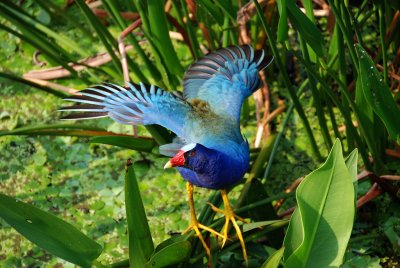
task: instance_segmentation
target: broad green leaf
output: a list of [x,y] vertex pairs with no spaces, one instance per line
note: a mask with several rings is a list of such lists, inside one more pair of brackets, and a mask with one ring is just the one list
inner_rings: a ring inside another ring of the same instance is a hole
[[96,143],[107,144],[125,148],[134,149],[132,150],[147,152],[151,152],[154,147],[155,147],[156,143],[153,139],[149,138],[137,138],[130,136],[99,136],[91,139],[90,143]]
[[358,154],[358,150],[356,149],[354,149],[347,157],[345,160],[346,165],[352,178],[353,182],[356,182],[357,180],[357,174],[358,176],[357,168]]
[[289,18],[298,32],[299,32],[307,43],[314,51],[319,57],[324,57],[324,49],[323,44],[325,43],[322,35],[320,31],[316,26],[296,5],[294,0],[286,0],[286,4]]
[[184,261],[189,258],[191,250],[191,245],[189,241],[180,241],[167,246],[162,249],[154,254],[146,265],[146,267],[160,268],[178,264],[179,263]]
[[296,196],[298,207],[294,213],[291,220],[287,236],[284,241],[285,251],[285,267],[325,267],[338,266],[342,263],[347,244],[351,233],[355,211],[353,180],[344,160],[340,141],[336,140],[334,145],[325,163],[319,168],[308,175],[299,186],[296,192]]
[[285,236],[283,244],[285,248],[284,257],[285,262],[294,252],[300,246],[304,239],[304,231],[301,216],[299,213],[299,209],[297,208],[296,208],[293,213],[290,220],[286,235]]
[[278,268],[278,267],[283,256],[284,251],[284,247],[281,248],[273,253],[262,265],[261,268]]
[[361,45],[357,44],[356,47],[358,54],[359,65],[362,87],[361,87],[367,102],[383,122],[391,138],[400,144],[400,111],[392,95],[388,86],[384,83],[383,79],[372,60],[362,47]]
[[90,267],[93,261],[99,256],[102,251],[102,247],[70,224],[51,214],[41,210],[31,205],[22,202],[18,200],[2,194],[0,194],[0,217],[4,219],[11,226],[28,239],[40,247],[65,260],[78,265],[86,267]]
[[132,166],[131,160],[128,160],[125,171],[125,203],[128,229],[129,247],[129,258],[131,267],[143,267],[152,254],[154,247],[151,235],[139,189]]

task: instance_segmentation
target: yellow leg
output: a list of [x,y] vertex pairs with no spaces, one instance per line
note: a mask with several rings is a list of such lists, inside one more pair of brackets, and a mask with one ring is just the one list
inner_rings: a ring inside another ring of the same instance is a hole
[[221,213],[225,215],[225,223],[222,232],[223,236],[222,247],[223,247],[228,238],[229,227],[229,223],[232,222],[232,224],[235,229],[242,248],[243,256],[246,263],[246,266],[248,266],[248,260],[247,253],[242,233],[236,221],[236,218],[237,220],[245,222],[245,220],[236,215],[233,210],[229,202],[226,190],[221,190],[221,193],[224,205],[224,210],[218,208],[211,204],[210,204],[212,208],[215,212],[217,212]]
[[193,185],[191,185],[188,181],[186,184],[190,208],[191,221],[189,227],[182,233],[186,233],[191,230],[194,230],[196,234],[203,246],[208,256],[211,257],[210,249],[209,248],[204,240],[204,239],[201,233],[200,229],[207,231],[215,235],[219,236],[223,238],[223,236],[219,233],[212,229],[206,226],[199,223],[196,216],[193,198]]

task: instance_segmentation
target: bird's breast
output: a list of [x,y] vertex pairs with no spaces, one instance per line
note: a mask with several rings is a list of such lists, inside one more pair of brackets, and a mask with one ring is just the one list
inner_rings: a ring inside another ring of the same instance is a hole
[[242,146],[243,150],[239,150],[237,154],[232,157],[228,155],[223,154],[215,161],[210,162],[206,169],[196,172],[192,170],[186,168],[180,167],[178,169],[184,179],[194,185],[199,187],[211,189],[225,189],[235,184],[240,181],[243,177],[249,166],[249,152],[248,147]]

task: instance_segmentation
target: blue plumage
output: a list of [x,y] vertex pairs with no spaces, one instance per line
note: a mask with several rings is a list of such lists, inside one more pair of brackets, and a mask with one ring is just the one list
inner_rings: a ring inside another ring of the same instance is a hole
[[[243,142],[241,145],[233,144],[234,147],[238,147],[239,151],[234,157],[215,149],[210,149],[197,143],[196,146],[185,154],[185,164],[181,167],[177,167],[183,178],[192,184],[201,187],[211,189],[225,189],[237,183],[241,179],[248,168],[249,158],[248,142]],[[194,152],[193,156],[189,155]]]
[[[172,144],[160,146],[160,152],[170,156],[174,155],[174,162],[184,179],[197,186],[213,189],[223,189],[238,182],[243,176],[249,166],[249,147],[247,141],[241,136],[239,123],[241,107],[244,100],[260,87],[261,83],[257,73],[269,64],[265,57],[263,51],[255,51],[249,46],[233,46],[212,52],[190,66],[185,75],[183,82],[183,97],[175,95],[153,86],[130,84],[129,88],[125,88],[111,84],[106,84],[86,89],[67,99],[81,104],[63,108],[62,111],[80,111],[84,113],[69,115],[63,119],[83,119],[109,116],[119,123],[135,125],[140,124],[158,124],[173,131],[179,138]],[[187,152],[182,149],[187,144],[195,144]]]

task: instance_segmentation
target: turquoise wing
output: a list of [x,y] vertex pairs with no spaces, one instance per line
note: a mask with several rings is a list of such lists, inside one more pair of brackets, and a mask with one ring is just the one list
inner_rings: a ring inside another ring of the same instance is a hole
[[208,54],[189,67],[183,79],[183,96],[185,100],[192,102],[197,99],[207,102],[213,112],[221,116],[227,116],[233,118],[238,121],[240,117],[240,112],[243,101],[261,86],[261,81],[258,75],[258,72],[268,66],[273,59],[265,57],[263,50],[254,51],[253,47],[247,46],[232,46],[217,50]]
[[108,116],[114,120],[122,124],[140,125],[158,124],[170,130],[179,136],[183,136],[183,129],[185,122],[185,118],[192,108],[186,101],[179,97],[154,86],[145,85],[141,83],[139,85],[131,84],[126,88],[113,84],[105,83],[104,84],[86,89],[81,91],[76,95],[70,97],[65,99],[79,104],[62,108],[59,111],[72,111],[81,113],[73,113],[61,119],[74,120],[96,118]]

